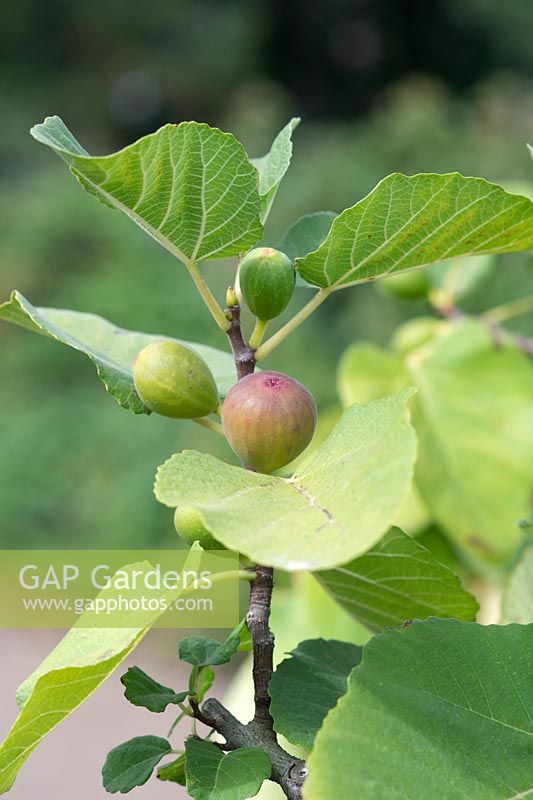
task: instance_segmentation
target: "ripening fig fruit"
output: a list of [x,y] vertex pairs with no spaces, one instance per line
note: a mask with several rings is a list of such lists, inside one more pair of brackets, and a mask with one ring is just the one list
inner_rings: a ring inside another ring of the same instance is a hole
[[176,507],[174,518],[174,523],[176,531],[182,540],[191,546],[197,540],[204,550],[225,549],[222,545],[218,543],[204,525],[202,515],[195,507]]
[[270,371],[265,371],[246,376],[233,386],[223,404],[221,414],[223,429],[229,444],[245,465],[267,474],[289,463],[303,451],[312,438],[316,422],[316,405],[313,396],[300,382],[282,373]]
[[149,345],[138,354],[133,366],[133,377],[136,390],[141,399],[150,410],[167,417],[190,419],[206,416],[218,408],[219,400],[217,387],[213,376],[204,360],[191,349],[175,341],[167,340],[160,340]]
[[239,271],[239,278],[242,295],[253,314],[261,320],[268,321],[278,316],[287,306],[293,293],[295,285],[295,272],[292,262],[283,252],[267,247],[251,250],[241,261]]
[[425,271],[419,270],[399,273],[386,278],[382,280],[378,284],[384,292],[405,300],[416,300],[424,298],[432,286]]

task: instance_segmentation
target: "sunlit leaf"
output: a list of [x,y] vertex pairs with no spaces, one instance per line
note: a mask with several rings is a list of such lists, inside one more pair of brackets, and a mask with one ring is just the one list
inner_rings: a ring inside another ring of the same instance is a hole
[[261,158],[251,159],[251,163],[255,166],[259,173],[259,193],[261,197],[261,209],[260,216],[263,223],[267,218],[281,181],[289,167],[292,154],[292,133],[300,122],[300,118],[292,118],[288,124],[282,129],[275,139],[269,152]]
[[335,218],[328,237],[318,249],[296,262],[297,270],[306,281],[319,287],[337,289],[390,274],[462,256],[524,251],[533,248],[533,202],[525,197],[510,194],[498,186],[482,179],[465,177],[457,173],[443,175],[422,174],[409,177],[401,174],[393,174],[384,179],[367,197]]
[[91,157],[80,145],[59,117],[53,116],[30,129],[34,138],[53,149],[69,166],[84,188],[107,205],[123,212],[147,233],[184,262],[237,255],[262,237],[262,226],[259,219],[260,203],[257,172],[250,163],[242,146],[234,136],[202,123],[184,122],[178,125],[168,124],[116,153],[103,157]]
[[346,411],[326,440],[304,460],[293,477],[286,479],[252,472],[226,464],[208,455],[187,451],[175,455],[159,468],[155,487],[156,499],[169,506],[193,506],[199,510],[207,528],[218,541],[258,562],[288,570],[323,569],[345,563],[369,549],[386,532],[411,485],[415,448],[415,437],[409,422],[408,406],[413,390],[406,390],[400,394],[364,405],[355,405]]
[[[42,739],[86,700],[111,674],[130,653],[162,613],[160,601],[162,597],[176,600],[181,590],[163,593],[156,590],[150,591],[157,603],[158,610],[142,612],[135,617],[142,620],[142,626],[134,628],[107,628],[95,626],[93,613],[89,611],[81,615],[76,626],[72,628],[50,654],[17,690],[17,703],[22,710],[0,748],[0,794],[9,791],[21,766]],[[124,590],[110,587],[101,591],[98,597],[105,600],[116,599],[117,593],[124,595]],[[193,568],[198,566],[201,550],[194,545],[186,565]],[[130,571],[140,566],[134,564],[122,568]]]
[[523,538],[517,522],[528,515],[532,484],[533,444],[533,367],[525,355],[514,346],[495,347],[489,331],[478,322],[468,321],[450,328],[448,335],[440,336],[428,347],[413,353],[406,361],[413,382],[419,387],[413,417],[419,440],[419,451],[416,473],[417,483],[433,516],[460,547],[489,562],[499,562],[511,556]]

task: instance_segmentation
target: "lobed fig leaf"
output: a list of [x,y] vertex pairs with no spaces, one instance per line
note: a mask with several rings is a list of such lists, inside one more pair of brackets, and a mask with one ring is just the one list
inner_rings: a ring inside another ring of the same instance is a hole
[[251,164],[242,146],[234,136],[202,123],[190,122],[166,125],[116,153],[103,157],[93,157],[82,147],[59,117],[53,115],[31,129],[33,138],[49,147],[68,164],[72,172],[86,190],[106,205],[122,212],[171,253],[185,263],[236,255],[254,244],[262,235],[263,228],[260,218],[262,203],[257,168]]

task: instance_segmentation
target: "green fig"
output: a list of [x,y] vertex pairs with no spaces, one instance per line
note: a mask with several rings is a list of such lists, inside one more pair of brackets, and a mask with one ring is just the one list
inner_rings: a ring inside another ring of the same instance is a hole
[[283,252],[267,247],[253,249],[247,254],[240,263],[239,274],[240,288],[247,305],[255,316],[262,320],[267,321],[277,317],[287,306],[293,293],[295,285],[295,272],[292,262]]
[[197,540],[204,550],[226,549],[222,545],[215,540],[210,532],[205,527],[201,513],[195,507],[176,507],[174,518],[174,523],[176,531],[182,540],[191,546]]
[[310,442],[314,432],[317,414],[315,400],[306,387],[296,380],[282,373],[270,371],[265,371],[246,376],[233,386],[223,403],[221,414],[223,429],[229,444],[246,466],[267,474],[289,463],[301,453]]
[[392,275],[382,280],[378,284],[382,290],[386,293],[405,300],[417,300],[426,297],[431,287],[430,281],[425,271],[419,270],[412,270]]
[[218,390],[213,375],[205,362],[195,351],[173,340],[159,340],[149,345],[138,354],[133,366],[133,377],[136,390],[141,399],[151,411],[168,417],[190,419],[206,416],[217,409],[219,402]]

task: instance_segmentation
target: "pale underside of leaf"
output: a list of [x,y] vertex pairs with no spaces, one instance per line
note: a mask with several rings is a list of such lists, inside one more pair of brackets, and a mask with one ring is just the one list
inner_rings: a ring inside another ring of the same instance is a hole
[[[133,381],[132,366],[137,354],[151,342],[169,337],[124,330],[115,326],[99,316],[83,312],[46,308],[36,308],[16,290],[11,296],[10,300],[0,306],[0,319],[18,325],[31,331],[54,339],[87,355],[95,364],[98,374],[108,391],[122,407],[135,413],[150,413],[136,392]],[[215,378],[221,396],[225,395],[235,381],[235,370],[233,360],[230,354],[205,345],[183,342],[204,358]]]
[[257,171],[250,163],[242,146],[232,135],[200,123],[186,122],[176,125],[169,124],[116,153],[106,157],[90,157],[78,143],[59,117],[48,117],[43,123],[32,128],[33,137],[52,148],[69,166],[84,187],[106,204],[123,212],[153,238],[185,263],[236,255],[255,243],[262,235]]
[[268,216],[280,184],[290,164],[292,153],[292,134],[300,122],[300,118],[292,118],[276,137],[269,152],[260,158],[250,159],[259,174],[259,193],[261,197],[261,221],[264,223]]
[[482,179],[465,177],[457,173],[443,175],[423,174],[412,176],[393,174],[384,179],[370,194],[354,206],[341,213],[334,221],[329,235],[318,249],[296,261],[297,270],[306,281],[322,288],[333,290],[375,279],[388,274],[419,267],[461,256],[524,251],[533,248],[533,202],[525,197],[510,194],[500,187]]

